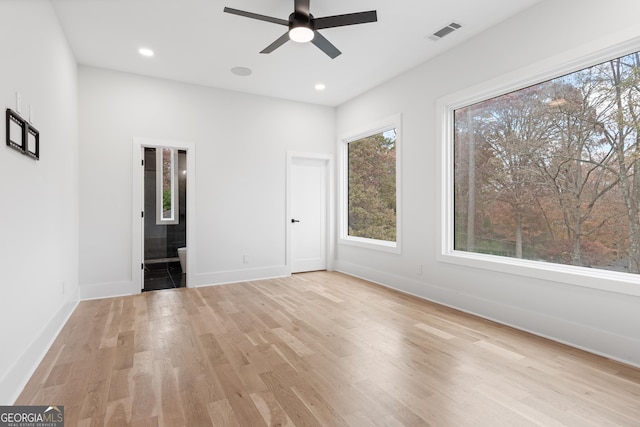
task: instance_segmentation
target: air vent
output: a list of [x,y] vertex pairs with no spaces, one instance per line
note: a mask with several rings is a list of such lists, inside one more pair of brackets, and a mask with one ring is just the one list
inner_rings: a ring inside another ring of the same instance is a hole
[[427,37],[433,41],[437,41],[451,33],[456,30],[460,29],[462,26],[458,23],[453,22],[440,29],[429,36]]

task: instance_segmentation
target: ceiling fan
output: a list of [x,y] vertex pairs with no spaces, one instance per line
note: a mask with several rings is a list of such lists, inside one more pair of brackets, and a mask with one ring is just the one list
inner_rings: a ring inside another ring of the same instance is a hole
[[333,59],[342,54],[336,47],[316,30],[373,22],[377,22],[377,11],[371,11],[362,12],[315,18],[310,12],[310,0],[294,0],[294,12],[290,15],[288,20],[281,19],[244,11],[227,7],[224,8],[224,12],[286,26],[290,29],[286,33],[264,49],[260,53],[266,54],[270,53],[290,40],[302,43],[310,41],[326,54]]

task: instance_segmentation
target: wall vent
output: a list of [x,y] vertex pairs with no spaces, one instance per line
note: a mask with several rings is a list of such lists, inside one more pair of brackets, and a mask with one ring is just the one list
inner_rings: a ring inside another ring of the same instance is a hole
[[427,37],[433,41],[437,41],[451,33],[456,30],[460,29],[462,26],[461,24],[454,22],[453,22],[438,30]]

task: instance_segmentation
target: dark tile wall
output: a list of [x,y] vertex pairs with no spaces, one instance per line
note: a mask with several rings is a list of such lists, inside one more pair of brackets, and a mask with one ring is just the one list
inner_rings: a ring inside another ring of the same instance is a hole
[[145,148],[144,180],[145,184],[144,196],[145,238],[144,247],[146,260],[177,257],[177,249],[186,246],[186,175],[182,173],[187,169],[186,151],[180,150],[178,154],[179,178],[179,223],[175,225],[156,225],[156,171],[155,148]]

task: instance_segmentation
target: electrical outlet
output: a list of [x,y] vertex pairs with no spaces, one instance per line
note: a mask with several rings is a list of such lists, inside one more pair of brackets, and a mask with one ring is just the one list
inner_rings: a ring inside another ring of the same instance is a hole
[[243,263],[245,264],[249,264],[249,262],[250,258],[248,254],[244,254],[243,257]]
[[419,264],[417,268],[417,273],[418,275],[422,275],[423,273],[423,265],[421,264]]

